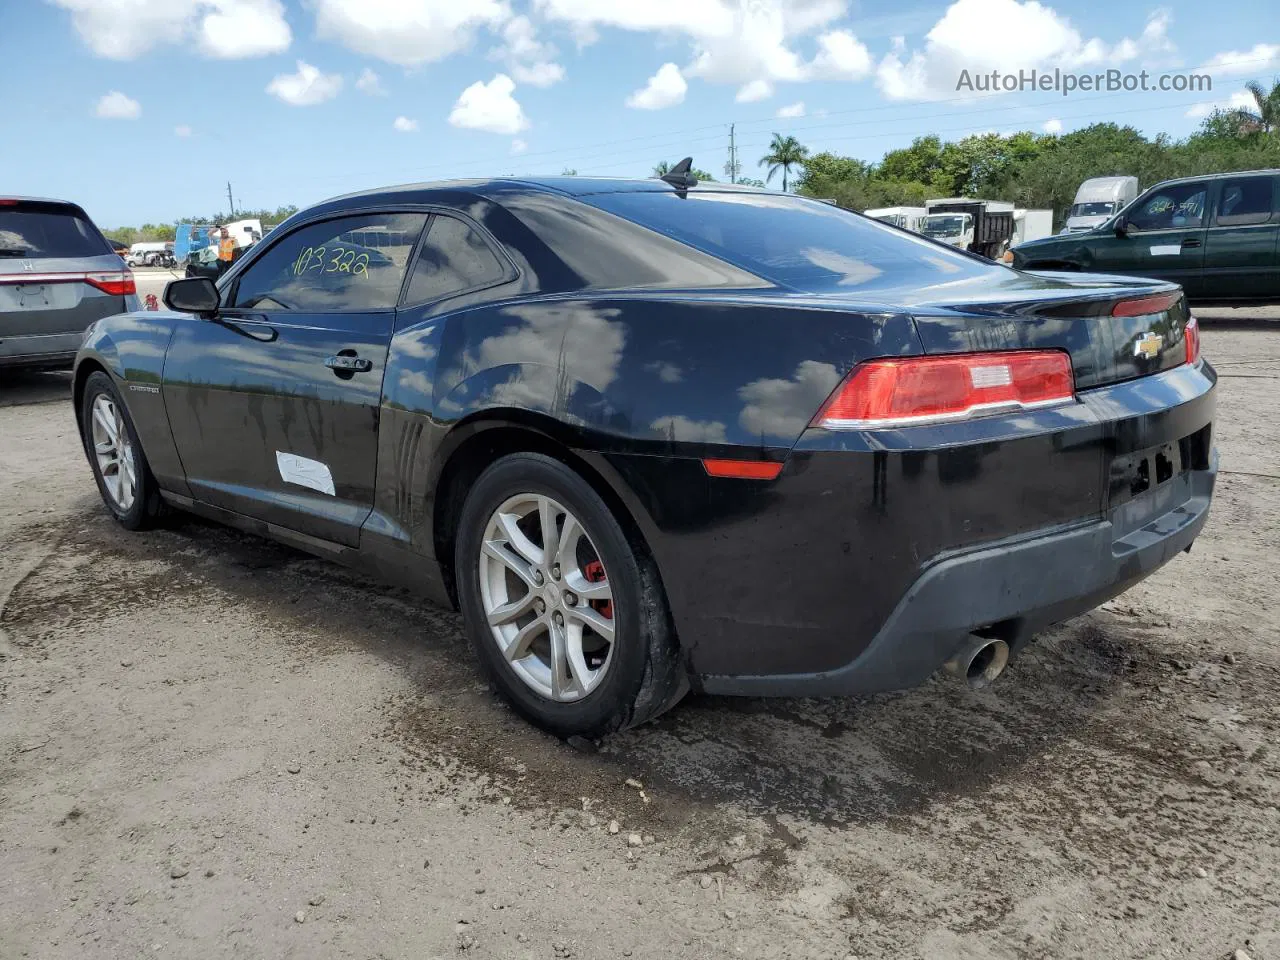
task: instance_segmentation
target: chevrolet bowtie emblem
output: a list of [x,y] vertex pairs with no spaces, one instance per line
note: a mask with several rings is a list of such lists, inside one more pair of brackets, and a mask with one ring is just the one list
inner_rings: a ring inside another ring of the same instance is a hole
[[1137,338],[1134,345],[1134,356],[1150,360],[1158,357],[1163,345],[1163,335],[1153,332],[1147,332]]

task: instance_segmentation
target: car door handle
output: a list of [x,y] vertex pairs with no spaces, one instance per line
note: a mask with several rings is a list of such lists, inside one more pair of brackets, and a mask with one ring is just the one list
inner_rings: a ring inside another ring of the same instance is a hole
[[1201,247],[1201,241],[1196,238],[1187,238],[1182,240],[1181,245],[1184,249],[1189,248]]
[[371,370],[373,366],[372,361],[357,356],[340,354],[326,358],[325,365],[339,373],[367,372]]

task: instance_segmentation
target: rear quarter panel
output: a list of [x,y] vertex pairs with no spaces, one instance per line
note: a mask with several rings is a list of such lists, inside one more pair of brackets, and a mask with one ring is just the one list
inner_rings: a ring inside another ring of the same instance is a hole
[[546,431],[593,462],[616,482],[630,461],[661,462],[678,492],[650,483],[621,483],[617,492],[629,505],[657,554],[671,548],[665,534],[697,515],[699,523],[713,521],[717,508],[741,513],[743,503],[716,503],[699,458],[783,459],[831,391],[854,364],[865,358],[921,352],[911,319],[903,314],[852,315],[806,300],[710,297],[600,295],[593,297],[549,297],[481,307],[433,319],[400,332],[393,340],[385,385],[376,513],[420,552],[432,554],[432,491],[449,455],[469,424],[486,421],[518,423]]

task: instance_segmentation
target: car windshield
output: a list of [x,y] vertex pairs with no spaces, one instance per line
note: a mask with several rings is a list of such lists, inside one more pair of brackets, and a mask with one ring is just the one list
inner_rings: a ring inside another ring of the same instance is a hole
[[921,232],[926,236],[931,237],[954,236],[960,234],[964,227],[965,218],[961,215],[951,216],[931,216],[926,218],[922,226]]
[[1091,202],[1074,204],[1069,211],[1069,217],[1081,217],[1108,216],[1115,211],[1115,202]]
[[20,204],[15,206],[0,207],[0,257],[37,258],[69,258],[92,257],[112,253],[111,249],[88,222],[70,211],[53,211],[47,204],[35,205]]
[[802,290],[842,289],[874,284],[884,286],[910,273],[914,280],[954,280],[979,274],[984,267],[970,258],[830,204],[787,195],[709,190],[705,191],[608,193],[585,196],[584,201],[737,265],[771,281]]

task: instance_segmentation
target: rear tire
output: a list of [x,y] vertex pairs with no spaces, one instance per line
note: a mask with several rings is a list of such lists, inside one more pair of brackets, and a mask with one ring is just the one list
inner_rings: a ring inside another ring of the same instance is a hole
[[109,375],[99,370],[87,377],[82,398],[81,429],[84,448],[104,503],[118,522],[128,530],[139,530],[154,526],[163,515],[164,509],[157,483],[149,468],[130,415]]
[[455,569],[459,602],[469,636],[483,669],[503,696],[527,719],[560,737],[597,737],[648,721],[674,705],[688,689],[666,599],[651,558],[633,545],[604,501],[586,481],[559,461],[540,454],[520,453],[503,457],[487,468],[471,488],[460,515],[455,547]]

